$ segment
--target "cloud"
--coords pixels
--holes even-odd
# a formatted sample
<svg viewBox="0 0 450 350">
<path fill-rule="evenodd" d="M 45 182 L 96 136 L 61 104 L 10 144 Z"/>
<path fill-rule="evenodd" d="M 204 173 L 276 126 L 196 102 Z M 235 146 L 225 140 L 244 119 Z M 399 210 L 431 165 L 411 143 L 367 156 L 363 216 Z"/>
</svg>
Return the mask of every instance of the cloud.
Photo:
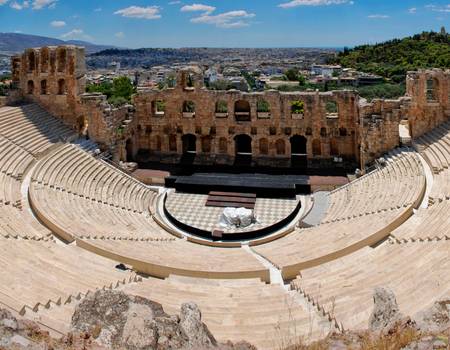
<svg viewBox="0 0 450 350">
<path fill-rule="evenodd" d="M 117 32 L 116 34 L 115 32 L 115 37 L 120 38 L 118 39 L 123 39 L 125 36 L 126 35 L 122 32 Z"/>
<path fill-rule="evenodd" d="M 415 7 L 411 7 L 413 8 L 408 9 L 408 13 L 413 14 L 417 13 L 417 8 Z"/>
<path fill-rule="evenodd" d="M 348 4 L 352 4 L 355 2 L 351 0 L 291 0 L 291 1 L 279 4 L 278 7 L 285 8 L 292 8 L 302 6 L 326 6 L 333 5 Z"/>
<path fill-rule="evenodd" d="M 216 9 L 217 8 L 212 6 L 201 4 L 193 4 L 191 5 L 186 5 L 181 8 L 181 12 L 204 12 L 208 14 L 214 12 Z"/>
<path fill-rule="evenodd" d="M 191 23 L 196 23 L 211 24 L 221 28 L 236 28 L 248 26 L 250 25 L 247 20 L 255 17 L 256 15 L 243 10 L 237 10 L 235 11 L 231 11 L 224 13 L 216 15 L 205 14 L 191 19 Z"/>
<path fill-rule="evenodd" d="M 385 19 L 390 18 L 390 16 L 381 14 L 375 14 L 367 16 L 368 18 L 373 19 Z"/>
<path fill-rule="evenodd" d="M 58 28 L 66 26 L 66 22 L 64 21 L 58 20 L 54 20 L 56 21 L 53 21 L 49 24 L 53 27 Z"/>
<path fill-rule="evenodd" d="M 100 7 L 95 9 L 94 8 L 94 12 L 101 12 L 102 10 L 102 8 Z"/>
<path fill-rule="evenodd" d="M 56 2 L 59 0 L 33 0 L 32 4 L 32 8 L 35 10 L 39 10 L 45 8 L 53 8 L 56 6 Z"/>
<path fill-rule="evenodd" d="M 183 2 L 176 0 L 178 1 L 171 1 L 167 4 L 172 5 L 177 5 L 182 3 Z"/>
<path fill-rule="evenodd" d="M 17 10 L 21 10 L 29 7 L 29 5 L 28 1 L 24 1 L 22 4 L 16 1 L 14 1 L 10 3 L 10 7 L 13 9 Z"/>
<path fill-rule="evenodd" d="M 4 5 L 10 0 L 0 0 L 0 6 L 3 5 Z"/>
<path fill-rule="evenodd" d="M 130 6 L 130 7 L 119 10 L 115 12 L 114 13 L 114 14 L 123 16 L 124 17 L 132 18 L 149 19 L 157 19 L 161 18 L 160 11 L 160 7 L 158 6 L 138 7 L 140 6 Z"/>
<path fill-rule="evenodd" d="M 66 39 L 77 39 L 88 40 L 92 40 L 92 37 L 84 33 L 85 32 L 81 29 L 74 29 L 62 35 L 61 34 L 61 38 Z"/>
<path fill-rule="evenodd" d="M 427 5 L 424 7 L 432 11 L 437 12 L 446 13 L 450 13 L 450 4 L 446 5 L 439 5 L 429 4 L 431 5 Z"/>
</svg>

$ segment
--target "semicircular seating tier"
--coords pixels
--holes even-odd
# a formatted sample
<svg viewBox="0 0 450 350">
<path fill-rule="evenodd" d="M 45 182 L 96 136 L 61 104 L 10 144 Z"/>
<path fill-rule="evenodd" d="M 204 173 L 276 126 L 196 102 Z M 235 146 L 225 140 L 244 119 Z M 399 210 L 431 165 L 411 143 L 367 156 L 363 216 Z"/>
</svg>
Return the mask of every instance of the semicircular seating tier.
<svg viewBox="0 0 450 350">
<path fill-rule="evenodd" d="M 324 317 L 317 314 L 306 305 L 299 300 L 299 294 L 295 291 L 286 291 L 281 285 L 268 285 L 257 279 L 225 280 L 219 279 L 214 280 L 198 278 L 175 276 L 171 276 L 164 280 L 148 277 L 133 283 L 120 286 L 119 289 L 129 294 L 148 298 L 161 304 L 166 312 L 170 314 L 179 314 L 181 305 L 187 301 L 195 302 L 199 307 L 202 313 L 202 319 L 219 342 L 248 340 L 259 349 L 280 349 L 298 342 L 300 338 L 311 340 L 326 336 L 330 331 L 335 329 L 334 323 L 330 322 Z M 71 317 L 75 308 L 75 302 L 64 306 L 39 310 L 35 316 L 36 320 L 63 334 L 69 331 Z"/>
<path fill-rule="evenodd" d="M 328 220 L 321 224 L 310 228 L 298 229 L 288 235 L 273 242 L 257 246 L 252 249 L 270 261 L 281 270 L 284 278 L 294 278 L 301 269 L 315 266 L 351 253 L 366 246 L 373 245 L 387 237 L 389 233 L 400 225 L 413 214 L 413 210 L 422 200 L 425 189 L 425 180 L 423 170 L 414 152 L 402 151 L 391 156 L 387 161 L 386 166 L 348 184 L 343 190 L 338 190 L 331 194 L 331 213 Z M 385 195 L 380 195 L 378 191 L 390 191 L 394 191 L 397 196 Z M 342 196 L 336 193 L 349 193 L 347 201 L 346 195 Z M 357 213 L 351 216 L 352 211 Z M 389 198 L 389 203 L 384 202 Z"/>
<path fill-rule="evenodd" d="M 433 174 L 433 184 L 429 199 L 430 205 L 443 200 L 450 199 L 450 168 L 450 121 L 448 121 L 438 126 L 430 132 L 425 134 L 421 137 L 414 141 L 414 145 L 431 167 Z"/>
<path fill-rule="evenodd" d="M 13 311 L 23 315 L 28 311 L 36 312 L 41 308 L 47 308 L 53 305 L 68 303 L 98 289 L 107 288 L 115 288 L 121 284 L 136 280 L 136 275 L 129 271 L 121 271 L 114 268 L 116 263 L 108 259 L 103 258 L 73 245 L 63 245 L 52 240 L 46 241 L 36 241 L 0 238 L 0 259 L 2 267 L 2 273 L 0 277 L 0 306 L 4 306 Z"/>
<path fill-rule="evenodd" d="M 429 307 L 436 301 L 450 292 L 450 261 L 449 257 L 450 249 L 450 241 L 419 243 L 394 244 L 386 242 L 374 248 L 366 247 L 354 253 L 333 261 L 308 269 L 302 270 L 299 276 L 292 282 L 292 286 L 300 291 L 311 301 L 332 318 L 340 324 L 342 329 L 367 329 L 370 314 L 373 309 L 373 290 L 380 286 L 388 288 L 394 292 L 401 311 L 413 316 Z"/>
<path fill-rule="evenodd" d="M 37 104 L 29 104 L 18 107 L 2 107 L 0 111 L 0 135 L 12 142 L 34 156 L 41 154 L 49 149 L 50 147 L 59 142 L 66 142 L 76 138 L 74 131 L 64 125 L 62 121 L 55 118 Z"/>
<path fill-rule="evenodd" d="M 350 183 L 331 192 L 328 196 L 330 205 L 322 222 L 326 223 L 346 219 L 354 218 L 362 215 L 378 213 L 388 210 L 404 208 L 411 206 L 417 207 L 423 196 L 426 182 L 423 167 L 415 152 L 405 149 L 399 149 L 390 153 L 386 158 L 387 165 L 380 168 Z"/>
<path fill-rule="evenodd" d="M 73 145 L 65 145 L 43 158 L 34 170 L 30 187 L 30 200 L 33 208 L 41 220 L 56 233 L 69 242 L 76 239 L 78 245 L 99 254 L 131 265 L 139 271 L 158 277 L 166 277 L 170 274 L 217 278 L 236 278 L 259 277 L 268 282 L 270 273 L 256 258 L 242 248 L 218 249 L 195 245 L 171 235 L 156 223 L 146 208 L 153 202 L 156 193 L 112 166 L 95 158 Z"/>
</svg>

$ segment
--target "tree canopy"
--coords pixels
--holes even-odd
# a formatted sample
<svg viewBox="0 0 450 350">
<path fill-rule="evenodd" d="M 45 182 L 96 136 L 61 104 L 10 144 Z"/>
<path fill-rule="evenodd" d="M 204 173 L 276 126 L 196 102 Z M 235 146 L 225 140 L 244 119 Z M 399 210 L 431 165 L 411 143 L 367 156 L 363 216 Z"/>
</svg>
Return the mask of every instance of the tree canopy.
<svg viewBox="0 0 450 350">
<path fill-rule="evenodd" d="M 358 46 L 352 49 L 345 49 L 334 58 L 330 63 L 336 63 L 346 67 L 351 67 L 364 72 L 373 73 L 391 79 L 395 82 L 404 82 L 407 71 L 422 68 L 450 68 L 450 35 L 443 30 L 439 33 L 433 32 L 426 32 L 402 39 L 396 39 L 374 45 L 364 45 Z"/>
</svg>

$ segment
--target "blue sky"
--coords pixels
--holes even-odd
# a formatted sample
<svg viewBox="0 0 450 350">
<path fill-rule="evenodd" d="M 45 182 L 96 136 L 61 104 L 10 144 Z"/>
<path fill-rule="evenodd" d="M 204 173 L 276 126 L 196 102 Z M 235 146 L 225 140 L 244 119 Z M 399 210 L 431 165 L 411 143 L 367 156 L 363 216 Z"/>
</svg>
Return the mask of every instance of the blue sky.
<svg viewBox="0 0 450 350">
<path fill-rule="evenodd" d="M 444 25 L 450 30 L 450 0 L 444 0 L 196 0 L 192 1 L 152 0 L 0 0 L 0 32 L 19 32 L 65 39 L 78 39 L 133 48 L 147 47 L 337 47 L 377 42 L 396 37 L 401 37 L 427 30 L 437 30 Z"/>
</svg>

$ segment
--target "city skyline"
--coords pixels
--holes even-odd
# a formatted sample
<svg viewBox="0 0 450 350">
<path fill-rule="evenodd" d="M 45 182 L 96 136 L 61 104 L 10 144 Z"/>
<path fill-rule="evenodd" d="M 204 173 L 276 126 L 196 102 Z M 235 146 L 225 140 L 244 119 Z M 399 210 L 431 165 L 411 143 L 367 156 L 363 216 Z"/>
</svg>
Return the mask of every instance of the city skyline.
<svg viewBox="0 0 450 350">
<path fill-rule="evenodd" d="M 109 2 L 104 0 L 87 1 L 47 0 L 0 0 L 1 32 L 17 32 L 58 38 L 64 40 L 82 40 L 100 44 L 107 44 L 130 48 L 149 47 L 340 47 L 379 42 L 397 37 L 402 37 L 428 30 L 438 30 L 442 26 L 449 26 L 450 2 L 441 0 L 433 1 L 414 0 L 397 1 L 353 0 L 268 0 L 263 2 L 255 0 L 239 1 L 212 0 L 208 1 L 179 1 L 161 0 L 147 1 L 133 0 Z"/>
</svg>

